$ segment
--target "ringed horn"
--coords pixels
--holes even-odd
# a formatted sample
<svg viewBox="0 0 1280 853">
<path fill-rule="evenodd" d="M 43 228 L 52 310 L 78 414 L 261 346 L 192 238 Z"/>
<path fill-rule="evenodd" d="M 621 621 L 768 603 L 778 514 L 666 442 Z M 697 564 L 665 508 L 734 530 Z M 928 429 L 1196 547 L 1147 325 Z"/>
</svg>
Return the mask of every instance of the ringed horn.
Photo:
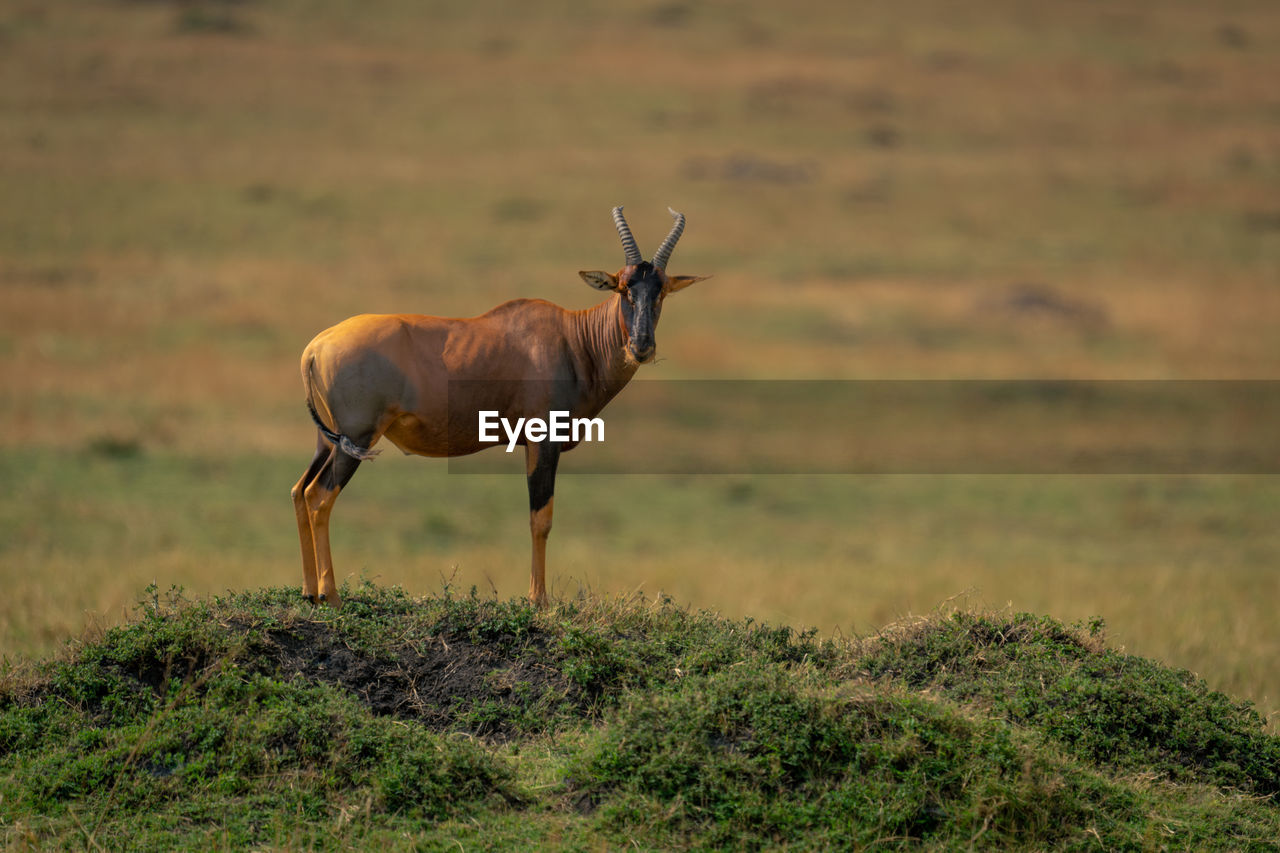
<svg viewBox="0 0 1280 853">
<path fill-rule="evenodd" d="M 669 212 L 675 221 L 670 232 L 653 256 L 652 264 L 656 269 L 665 270 L 671 255 L 685 228 L 686 217 L 668 206 Z M 613 219 L 624 249 L 625 262 L 629 267 L 643 262 L 643 258 L 624 216 L 622 206 L 617 206 L 612 210 Z"/>
</svg>

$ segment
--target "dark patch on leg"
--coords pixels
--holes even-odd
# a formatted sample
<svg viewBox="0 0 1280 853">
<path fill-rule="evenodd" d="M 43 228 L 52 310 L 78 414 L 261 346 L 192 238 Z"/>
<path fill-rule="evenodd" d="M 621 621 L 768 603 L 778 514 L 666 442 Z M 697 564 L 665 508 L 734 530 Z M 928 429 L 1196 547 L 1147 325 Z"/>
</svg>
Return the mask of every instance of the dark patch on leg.
<svg viewBox="0 0 1280 853">
<path fill-rule="evenodd" d="M 318 434 L 317 439 L 317 448 L 313 458 L 298 484 L 298 488 L 303 490 L 314 481 L 327 461 L 332 451 L 332 447 L 324 440 L 323 436 Z"/>
<path fill-rule="evenodd" d="M 555 479 L 561 447 L 557 444 L 544 443 L 536 446 L 537 459 L 534 469 L 527 476 L 531 512 L 536 512 L 546 506 L 553 496 Z"/>
<path fill-rule="evenodd" d="M 333 451 L 331 464 L 325 466 L 321 475 L 321 482 L 328 490 L 340 490 L 348 484 L 361 464 L 361 460 L 346 453 L 336 446 Z"/>
</svg>

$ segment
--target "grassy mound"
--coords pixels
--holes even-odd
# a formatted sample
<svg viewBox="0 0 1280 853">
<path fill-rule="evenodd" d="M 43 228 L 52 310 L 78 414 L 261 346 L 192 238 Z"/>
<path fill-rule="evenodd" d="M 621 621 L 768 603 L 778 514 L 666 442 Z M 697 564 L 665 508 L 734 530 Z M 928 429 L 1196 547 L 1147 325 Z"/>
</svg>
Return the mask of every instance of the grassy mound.
<svg viewBox="0 0 1280 853">
<path fill-rule="evenodd" d="M 540 614 L 524 604 L 463 596 L 413 600 L 397 589 L 350 589 L 342 613 L 304 607 L 293 590 L 270 590 L 196 602 L 152 592 L 134 621 L 49 662 L 10 669 L 0 682 L 0 839 L 5 843 L 115 848 L 381 845 L 397 849 L 448 842 L 513 848 L 535 844 L 741 847 L 992 846 L 1044 849 L 1149 847 L 1267 849 L 1280 834 L 1280 742 L 1249 707 L 1210 691 L 1193 676 L 1105 648 L 1099 631 L 1030 616 L 957 613 L 860 641 L 821 641 L 809 633 L 687 612 L 664 602 L 573 602 Z"/>
</svg>

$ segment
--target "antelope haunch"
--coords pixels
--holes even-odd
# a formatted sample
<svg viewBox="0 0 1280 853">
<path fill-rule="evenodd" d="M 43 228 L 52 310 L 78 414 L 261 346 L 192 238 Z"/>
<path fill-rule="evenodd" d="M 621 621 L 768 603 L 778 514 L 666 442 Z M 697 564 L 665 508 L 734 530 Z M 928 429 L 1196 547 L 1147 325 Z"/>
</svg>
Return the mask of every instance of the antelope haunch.
<svg viewBox="0 0 1280 853">
<path fill-rule="evenodd" d="M 318 428 L 317 451 L 292 493 L 303 557 L 304 594 L 312 601 L 339 606 L 329 541 L 329 519 L 337 497 L 382 436 L 406 453 L 435 457 L 467 455 L 497 444 L 479 440 L 477 412 L 492 409 L 509 418 L 546 418 L 551 411 L 569 411 L 572 417 L 594 417 L 655 353 L 655 330 L 664 298 L 706 276 L 668 276 L 665 268 L 685 225 L 685 217 L 673 210 L 674 226 L 649 263 L 644 261 L 619 206 L 612 215 L 625 252 L 625 266 L 616 274 L 593 270 L 578 273 L 590 286 L 615 295 L 587 311 L 571 311 L 542 300 L 517 298 L 475 318 L 461 319 L 408 314 L 355 316 L 317 335 L 302 353 L 301 369 L 308 405 Z M 525 445 L 532 542 L 530 599 L 539 606 L 546 603 L 545 549 L 552 522 L 554 483 L 559 456 L 574 444 L 519 441 Z"/>
</svg>

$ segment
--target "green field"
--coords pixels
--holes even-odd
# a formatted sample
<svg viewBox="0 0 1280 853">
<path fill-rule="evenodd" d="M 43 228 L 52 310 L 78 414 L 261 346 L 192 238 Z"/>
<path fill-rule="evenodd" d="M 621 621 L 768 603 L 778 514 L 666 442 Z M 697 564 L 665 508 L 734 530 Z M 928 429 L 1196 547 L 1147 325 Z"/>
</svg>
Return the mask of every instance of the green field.
<svg viewBox="0 0 1280 853">
<path fill-rule="evenodd" d="M 297 354 L 316 331 L 365 310 L 472 316 L 509 297 L 538 296 L 575 309 L 598 301 L 575 272 L 622 264 L 608 209 L 622 203 L 646 253 L 669 228 L 668 204 L 690 217 L 671 271 L 715 275 L 667 304 L 651 379 L 1274 379 L 1280 368 L 1280 11 L 1274 3 L 956 4 L 925 0 L 855 9 L 844 3 L 553 3 L 21 0 L 0 8 L 0 581 L 0 656 L 46 655 L 88 625 L 118 622 L 149 582 L 199 595 L 301 583 L 289 489 L 310 458 L 314 439 L 297 375 Z M 1273 476 L 573 476 L 581 448 L 564 461 L 548 563 L 553 595 L 648 593 L 724 614 L 857 637 L 937 609 L 1008 606 L 1069 621 L 1102 617 L 1114 644 L 1196 672 L 1212 687 L 1255 702 L 1274 728 L 1280 707 L 1280 478 Z M 333 515 L 338 579 L 401 585 L 413 594 L 472 588 L 506 599 L 527 589 L 527 503 L 519 477 L 450 475 L 443 464 L 385 454 L 362 468 Z"/>
</svg>

